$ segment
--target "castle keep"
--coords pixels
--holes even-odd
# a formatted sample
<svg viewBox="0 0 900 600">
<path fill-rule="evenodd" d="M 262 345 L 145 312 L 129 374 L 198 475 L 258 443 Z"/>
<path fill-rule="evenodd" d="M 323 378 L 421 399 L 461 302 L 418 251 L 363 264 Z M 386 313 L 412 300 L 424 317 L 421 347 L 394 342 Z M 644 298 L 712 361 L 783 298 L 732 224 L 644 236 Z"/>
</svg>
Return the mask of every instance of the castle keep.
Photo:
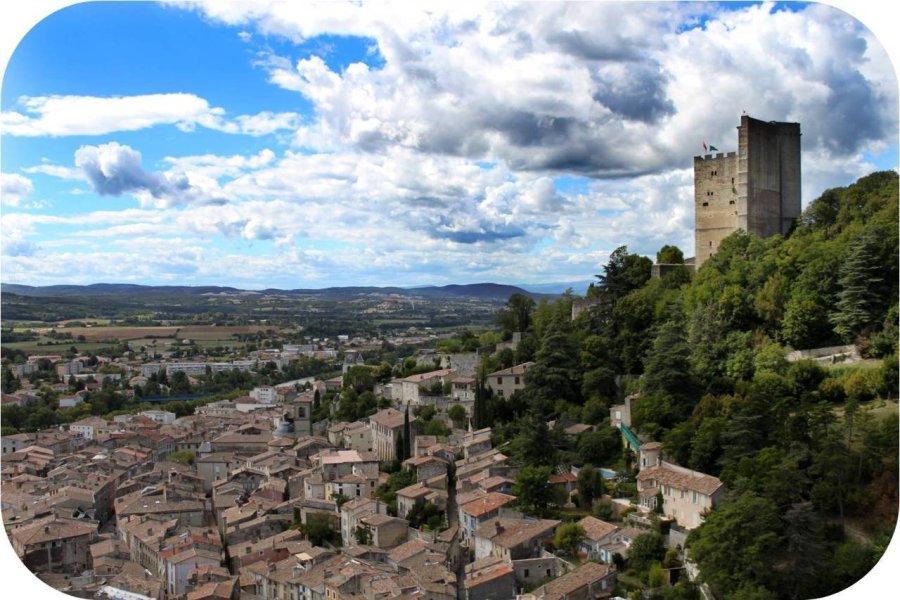
<svg viewBox="0 0 900 600">
<path fill-rule="evenodd" d="M 743 115 L 738 130 L 738 152 L 720 153 L 694 157 L 695 199 L 695 269 L 716 252 L 722 240 L 738 229 L 763 237 L 787 233 L 801 212 L 800 123 L 766 122 Z"/>
</svg>

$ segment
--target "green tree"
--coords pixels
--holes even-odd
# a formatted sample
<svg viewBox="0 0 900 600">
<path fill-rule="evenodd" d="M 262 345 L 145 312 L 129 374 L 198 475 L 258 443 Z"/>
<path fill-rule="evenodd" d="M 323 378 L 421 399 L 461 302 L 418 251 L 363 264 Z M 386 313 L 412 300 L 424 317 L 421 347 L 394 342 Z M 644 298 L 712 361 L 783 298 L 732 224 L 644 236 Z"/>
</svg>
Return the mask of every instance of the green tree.
<svg viewBox="0 0 900 600">
<path fill-rule="evenodd" d="M 524 378 L 526 387 L 523 392 L 530 407 L 540 415 L 550 416 L 558 399 L 580 404 L 580 392 L 579 373 L 577 369 L 577 347 L 571 341 L 566 330 L 566 325 L 561 320 L 553 318 L 548 325 L 535 358 L 534 365 L 526 371 Z"/>
<path fill-rule="evenodd" d="M 595 499 L 600 498 L 604 490 L 604 485 L 602 475 L 600 471 L 596 470 L 589 464 L 582 467 L 578 474 L 576 485 L 578 493 L 578 499 L 581 506 L 585 508 L 591 507 Z"/>
<path fill-rule="evenodd" d="M 312 513 L 307 516 L 307 522 L 300 527 L 302 533 L 314 546 L 322 546 L 327 543 L 338 543 L 340 540 L 340 535 L 335 526 L 335 520 L 329 514 L 317 513 Z"/>
<path fill-rule="evenodd" d="M 566 550 L 572 555 L 575 555 L 586 534 L 584 528 L 576 522 L 562 523 L 558 528 L 554 540 L 554 545 L 558 548 Z"/>
<path fill-rule="evenodd" d="M 454 404 L 449 408 L 447 413 L 449 417 L 453 422 L 459 426 L 464 423 L 467 415 L 465 408 L 459 404 Z"/>
<path fill-rule="evenodd" d="M 579 457 L 583 462 L 595 465 L 608 465 L 618 458 L 621 445 L 621 434 L 618 429 L 606 426 L 592 432 L 586 432 L 579 436 L 577 447 Z"/>
<path fill-rule="evenodd" d="M 664 555 L 665 550 L 662 536 L 653 530 L 652 532 L 643 533 L 635 537 L 629 549 L 628 553 L 629 565 L 640 573 L 644 573 L 650 568 L 651 564 L 661 561 Z"/>
<path fill-rule="evenodd" d="M 403 457 L 400 461 L 405 460 L 411 457 L 412 438 L 409 417 L 409 405 L 407 404 L 404 414 L 403 437 L 402 436 L 403 444 Z"/>
<path fill-rule="evenodd" d="M 657 264 L 684 264 L 684 258 L 683 253 L 677 246 L 671 245 L 665 245 L 657 252 L 656 259 Z"/>
<path fill-rule="evenodd" d="M 372 534 L 370 530 L 366 527 L 362 526 L 357 526 L 354 533 L 357 543 L 357 544 L 366 546 L 372 544 Z"/>
<path fill-rule="evenodd" d="M 688 540 L 690 555 L 699 567 L 705 581 L 709 583 L 717 595 L 727 596 L 745 586 L 762 586 L 769 581 L 779 551 L 782 527 L 777 507 L 769 500 L 753 494 L 745 494 L 721 504 L 707 516 L 703 526 L 692 531 Z"/>
<path fill-rule="evenodd" d="M 14 393 L 19 387 L 19 382 L 10 368 L 4 367 L 2 371 L 2 389 L 3 393 Z"/>
<path fill-rule="evenodd" d="M 192 466 L 195 464 L 196 456 L 196 452 L 185 450 L 183 451 L 177 451 L 169 454 L 167 461 L 179 464 Z"/>
<path fill-rule="evenodd" d="M 526 332 L 530 329 L 532 315 L 535 309 L 535 302 L 531 297 L 520 293 L 515 293 L 509 298 L 505 307 L 498 312 L 497 319 L 498 324 L 507 332 Z"/>
<path fill-rule="evenodd" d="M 518 498 L 518 504 L 522 511 L 528 514 L 540 517 L 545 517 L 551 514 L 550 506 L 554 501 L 553 486 L 549 483 L 550 471 L 549 467 L 538 467 L 528 465 L 519 470 L 513 489 L 513 494 Z"/>
<path fill-rule="evenodd" d="M 840 289 L 834 311 L 831 316 L 835 332 L 846 342 L 852 342 L 857 336 L 872 333 L 874 326 L 880 323 L 879 316 L 883 311 L 886 299 L 884 295 L 877 293 L 884 285 L 882 263 L 878 260 L 879 242 L 875 229 L 867 229 L 849 248 L 840 268 L 838 281 Z"/>
</svg>

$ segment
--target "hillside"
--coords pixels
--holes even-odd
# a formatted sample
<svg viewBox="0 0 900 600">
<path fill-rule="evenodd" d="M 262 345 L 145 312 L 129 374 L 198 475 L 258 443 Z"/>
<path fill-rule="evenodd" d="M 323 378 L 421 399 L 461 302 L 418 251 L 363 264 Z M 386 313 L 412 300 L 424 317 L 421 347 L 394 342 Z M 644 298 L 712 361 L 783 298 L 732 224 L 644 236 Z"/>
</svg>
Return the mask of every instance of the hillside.
<svg viewBox="0 0 900 600">
<path fill-rule="evenodd" d="M 511 460 L 553 467 L 562 462 L 632 468 L 620 455 L 617 433 L 598 432 L 572 448 L 544 423 L 564 419 L 603 426 L 612 405 L 631 399 L 631 425 L 642 441 L 661 441 L 665 460 L 721 479 L 727 492 L 686 544 L 717 598 L 807 598 L 827 596 L 857 581 L 878 561 L 894 530 L 898 503 L 898 432 L 896 414 L 886 408 L 898 394 L 898 174 L 878 171 L 847 187 L 828 190 L 808 206 L 791 235 L 763 239 L 739 231 L 729 236 L 697 272 L 676 269 L 659 279 L 652 279 L 648 259 L 617 248 L 589 293 L 593 304 L 573 322 L 570 318 L 571 298 L 541 303 L 516 318 L 509 332 L 528 328 L 511 362 L 534 361 L 525 376 L 525 390 L 508 398 L 492 398 L 487 409 L 497 443 L 507 443 Z M 825 368 L 811 361 L 787 362 L 788 350 L 854 343 L 867 361 L 864 368 Z"/>
</svg>

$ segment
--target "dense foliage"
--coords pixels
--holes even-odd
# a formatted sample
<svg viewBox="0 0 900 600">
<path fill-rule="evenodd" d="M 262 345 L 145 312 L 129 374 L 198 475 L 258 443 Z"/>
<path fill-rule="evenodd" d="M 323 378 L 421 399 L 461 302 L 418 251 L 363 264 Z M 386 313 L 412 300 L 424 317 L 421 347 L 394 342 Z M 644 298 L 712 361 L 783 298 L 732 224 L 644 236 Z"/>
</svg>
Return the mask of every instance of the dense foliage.
<svg viewBox="0 0 900 600">
<path fill-rule="evenodd" d="M 522 466 L 516 485 L 524 511 L 544 515 L 555 502 L 543 480 L 558 463 L 629 468 L 618 449 L 618 432 L 608 427 L 609 407 L 633 393 L 632 425 L 644 437 L 661 441 L 667 459 L 721 478 L 729 490 L 726 498 L 690 536 L 687 549 L 718 598 L 811 598 L 841 590 L 863 575 L 880 557 L 895 526 L 898 501 L 897 354 L 898 322 L 898 175 L 879 171 L 846 188 L 828 190 L 808 206 L 792 234 L 762 239 L 739 231 L 724 240 L 718 252 L 696 272 L 677 268 L 659 279 L 650 277 L 650 261 L 619 247 L 587 293 L 590 308 L 571 320 L 572 295 L 533 305 L 513 297 L 499 320 L 504 329 L 525 332 L 514 359 L 536 363 L 526 373 L 524 390 L 505 398 L 487 398 L 497 444 Z M 809 360 L 787 361 L 788 351 L 854 343 L 865 360 L 852 364 L 821 365 Z M 595 490 L 590 469 L 579 486 L 585 507 L 593 503 Z M 573 440 L 561 428 L 576 421 L 599 426 Z M 658 256 L 666 262 L 681 263 L 681 250 L 666 246 Z M 647 570 L 659 556 L 659 548 L 648 539 Z M 633 494 L 621 483 L 613 493 Z M 601 501 L 596 510 L 609 512 Z"/>
</svg>

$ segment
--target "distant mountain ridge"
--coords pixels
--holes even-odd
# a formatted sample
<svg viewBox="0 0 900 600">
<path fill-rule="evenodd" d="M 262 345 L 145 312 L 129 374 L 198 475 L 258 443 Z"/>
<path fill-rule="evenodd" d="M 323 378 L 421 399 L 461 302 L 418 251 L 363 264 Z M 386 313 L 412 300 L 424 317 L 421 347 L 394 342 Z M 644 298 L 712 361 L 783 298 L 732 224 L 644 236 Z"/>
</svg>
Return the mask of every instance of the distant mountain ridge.
<svg viewBox="0 0 900 600">
<path fill-rule="evenodd" d="M 515 293 L 536 297 L 556 295 L 531 292 L 517 286 L 491 283 L 457 284 L 413 288 L 368 286 L 336 287 L 317 289 L 295 289 L 285 290 L 270 288 L 263 290 L 246 290 L 224 286 L 152 286 L 135 284 L 103 283 L 84 285 L 67 285 L 35 286 L 1 283 L 0 292 L 29 297 L 55 298 L 76 296 L 85 297 L 134 295 L 151 296 L 190 296 L 244 294 L 251 295 L 314 296 L 337 299 L 372 294 L 394 294 L 430 297 L 468 297 L 489 300 L 505 300 Z"/>
</svg>

